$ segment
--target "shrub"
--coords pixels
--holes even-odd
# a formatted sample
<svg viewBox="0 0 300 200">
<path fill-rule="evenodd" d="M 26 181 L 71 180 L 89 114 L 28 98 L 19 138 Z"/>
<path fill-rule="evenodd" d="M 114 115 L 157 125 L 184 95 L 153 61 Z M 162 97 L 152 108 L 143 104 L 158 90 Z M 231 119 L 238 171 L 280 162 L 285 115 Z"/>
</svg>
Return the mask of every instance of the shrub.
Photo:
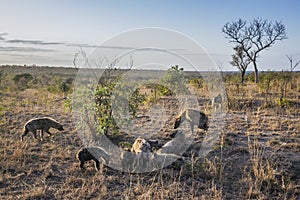
<svg viewBox="0 0 300 200">
<path fill-rule="evenodd" d="M 48 85 L 47 89 L 49 92 L 54 94 L 63 93 L 64 97 L 66 97 L 68 92 L 70 92 L 70 91 L 72 87 L 73 81 L 74 80 L 69 78 L 66 80 L 65 81 L 60 78 L 55 78 L 53 82 L 51 82 L 53 83 Z"/>
<path fill-rule="evenodd" d="M 129 117 L 124 115 L 128 111 L 132 119 L 135 117 L 141 103 L 145 101 L 146 97 L 146 94 L 141 94 L 139 88 L 136 88 L 134 84 L 130 84 L 125 82 L 119 81 L 121 76 L 118 77 L 107 77 L 101 81 L 101 84 L 98 84 L 95 91 L 95 110 L 99 124 L 98 128 L 98 132 L 106 134 L 108 130 L 112 130 L 117 133 L 118 128 L 114 119 L 112 115 L 112 109 L 113 111 L 112 105 L 114 105 L 114 114 L 122 119 Z"/>
<path fill-rule="evenodd" d="M 65 111 L 66 112 L 72 112 L 72 100 L 71 99 L 66 99 L 64 102 L 64 106 L 63 104 Z"/>
<path fill-rule="evenodd" d="M 34 77 L 30 74 L 28 73 L 24 73 L 22 74 L 18 74 L 14 76 L 13 80 L 18 87 L 19 90 L 24 90 L 28 88 L 29 81 L 30 82 L 33 78 Z"/>
<path fill-rule="evenodd" d="M 192 78 L 194 79 L 190 79 L 189 82 L 192 86 L 198 89 L 200 89 L 204 87 L 205 83 L 203 79 L 201 78 Z"/>
<path fill-rule="evenodd" d="M 163 77 L 161 81 L 161 85 L 165 87 L 163 87 L 158 88 L 160 89 L 162 94 L 166 93 L 169 94 L 171 90 L 171 94 L 189 94 L 188 86 L 183 73 L 184 68 L 179 68 L 178 65 L 175 65 L 168 69 L 167 74 Z"/>
<path fill-rule="evenodd" d="M 282 98 L 278 98 L 277 101 L 277 105 L 280 107 L 288 107 L 292 104 L 291 103 L 288 99 L 284 98 L 280 99 Z"/>
</svg>

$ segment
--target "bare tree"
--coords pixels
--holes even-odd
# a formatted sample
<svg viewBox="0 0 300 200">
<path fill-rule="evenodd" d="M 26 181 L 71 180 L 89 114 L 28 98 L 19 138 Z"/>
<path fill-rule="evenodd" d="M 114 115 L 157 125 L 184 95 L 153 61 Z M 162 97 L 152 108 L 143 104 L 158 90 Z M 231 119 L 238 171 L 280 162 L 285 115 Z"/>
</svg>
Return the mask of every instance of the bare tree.
<svg viewBox="0 0 300 200">
<path fill-rule="evenodd" d="M 241 46 L 237 46 L 233 48 L 235 50 L 235 54 L 232 55 L 232 61 L 229 63 L 232 65 L 238 67 L 241 73 L 241 81 L 243 84 L 245 79 L 244 79 L 246 71 L 248 66 L 251 62 L 251 60 L 249 59 Z"/>
<path fill-rule="evenodd" d="M 288 56 L 287 54 L 286 56 L 288 59 L 290 63 L 290 70 L 292 73 L 299 64 L 300 62 L 300 60 L 298 60 L 294 65 L 293 62 L 294 61 L 292 55 Z"/>
<path fill-rule="evenodd" d="M 277 41 L 287 39 L 287 36 L 285 26 L 281 21 L 277 21 L 276 20 L 274 24 L 268 20 L 264 20 L 257 18 L 252 21 L 248 26 L 247 22 L 241 19 L 237 21 L 231 22 L 226 23 L 222 29 L 222 31 L 226 36 L 229 40 L 229 42 L 232 42 L 242 47 L 243 50 L 251 61 L 254 67 L 255 73 L 255 79 L 256 83 L 259 81 L 257 63 L 257 59 L 259 54 L 262 50 L 270 48 Z"/>
</svg>

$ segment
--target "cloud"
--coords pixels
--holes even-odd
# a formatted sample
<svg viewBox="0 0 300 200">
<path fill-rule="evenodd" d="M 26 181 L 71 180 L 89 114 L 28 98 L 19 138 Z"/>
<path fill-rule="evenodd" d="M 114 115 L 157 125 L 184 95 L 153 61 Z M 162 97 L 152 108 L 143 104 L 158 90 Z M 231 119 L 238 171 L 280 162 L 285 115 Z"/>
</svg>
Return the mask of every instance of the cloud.
<svg viewBox="0 0 300 200">
<path fill-rule="evenodd" d="M 52 52 L 56 50 L 48 49 L 37 48 L 27 47 L 14 47 L 0 46 L 0 51 L 5 52 Z"/>
<path fill-rule="evenodd" d="M 98 45 L 84 44 L 68 43 L 70 44 L 66 44 L 66 46 L 78 47 L 83 48 L 94 48 L 109 49 L 114 49 L 129 50 L 138 49 L 134 47 L 118 46 L 108 46 Z"/>
<path fill-rule="evenodd" d="M 175 49 L 163 49 L 147 47 L 139 47 L 121 46 L 112 46 L 96 45 L 84 44 L 68 43 L 70 44 L 66 44 L 66 46 L 70 46 L 84 48 L 92 48 L 107 49 L 111 49 L 128 50 L 136 50 L 153 51 L 160 51 L 167 52 L 169 51 L 180 52 L 178 51 L 183 52 L 187 50 L 185 49 L 179 49 L 181 48 Z"/>
<path fill-rule="evenodd" d="M 144 48 L 139 47 L 125 46 L 110 46 L 89 44 L 81 43 L 76 43 L 56 42 L 51 42 L 39 40 L 35 40 L 19 39 L 14 39 L 6 40 L 2 37 L 8 34 L 6 33 L 0 33 L 0 40 L 4 40 L 4 42 L 12 44 L 16 44 L 35 45 L 63 45 L 69 47 L 89 48 L 109 49 L 126 50 L 135 50 L 142 49 Z M 167 49 L 164 51 L 172 51 L 179 52 L 183 52 L 186 50 L 184 49 Z M 153 49 L 149 48 L 149 50 L 159 50 L 154 48 Z M 148 48 L 143 49 L 145 50 Z"/>
<path fill-rule="evenodd" d="M 47 42 L 39 40 L 25 40 L 17 39 L 13 39 L 11 40 L 6 40 L 7 43 L 14 43 L 23 44 L 38 45 L 62 45 L 65 43 L 61 42 Z"/>
<path fill-rule="evenodd" d="M 0 33 L 0 40 L 5 40 L 4 36 L 7 36 L 9 34 L 7 33 Z"/>
</svg>

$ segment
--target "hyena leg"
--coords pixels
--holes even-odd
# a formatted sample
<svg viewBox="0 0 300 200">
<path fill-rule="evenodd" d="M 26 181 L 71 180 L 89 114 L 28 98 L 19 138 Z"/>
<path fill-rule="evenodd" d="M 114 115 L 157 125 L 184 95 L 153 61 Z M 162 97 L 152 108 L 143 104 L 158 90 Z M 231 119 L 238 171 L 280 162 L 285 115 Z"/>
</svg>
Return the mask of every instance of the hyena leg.
<svg viewBox="0 0 300 200">
<path fill-rule="evenodd" d="M 84 161 L 80 161 L 80 167 L 83 171 L 85 169 L 84 166 L 85 161 L 84 163 Z"/>
<path fill-rule="evenodd" d="M 94 159 L 95 165 L 96 170 L 99 171 L 100 169 L 100 162 L 96 159 Z"/>
<path fill-rule="evenodd" d="M 36 129 L 32 131 L 35 139 L 39 139 L 37 137 L 37 130 Z"/>
<path fill-rule="evenodd" d="M 39 129 L 40 135 L 40 140 L 43 141 L 44 132 L 42 128 L 40 131 Z"/>
<path fill-rule="evenodd" d="M 33 133 L 33 137 L 36 139 L 38 139 L 37 134 L 37 130 L 36 129 L 31 133 Z"/>
<path fill-rule="evenodd" d="M 26 127 L 22 135 L 21 136 L 21 141 L 23 141 L 25 135 L 26 136 L 29 132 L 29 131 Z"/>
<path fill-rule="evenodd" d="M 191 132 L 194 133 L 194 123 L 192 122 L 190 122 Z"/>
<path fill-rule="evenodd" d="M 52 133 L 48 130 L 50 129 L 45 129 L 47 130 L 43 130 L 49 135 L 47 136 L 52 136 Z"/>
</svg>

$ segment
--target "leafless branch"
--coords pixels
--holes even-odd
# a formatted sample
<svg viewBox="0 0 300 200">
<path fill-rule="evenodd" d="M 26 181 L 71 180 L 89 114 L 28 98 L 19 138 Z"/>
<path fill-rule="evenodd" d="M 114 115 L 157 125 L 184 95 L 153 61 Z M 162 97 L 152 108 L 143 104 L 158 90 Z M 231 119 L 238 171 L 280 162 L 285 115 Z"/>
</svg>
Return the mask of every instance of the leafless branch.
<svg viewBox="0 0 300 200">
<path fill-rule="evenodd" d="M 299 64 L 300 64 L 300 60 L 298 60 L 294 65 L 293 62 L 294 62 L 293 57 L 292 55 L 288 56 L 290 55 L 286 55 L 286 56 L 288 59 L 290 63 L 290 70 L 292 73 Z"/>
</svg>

